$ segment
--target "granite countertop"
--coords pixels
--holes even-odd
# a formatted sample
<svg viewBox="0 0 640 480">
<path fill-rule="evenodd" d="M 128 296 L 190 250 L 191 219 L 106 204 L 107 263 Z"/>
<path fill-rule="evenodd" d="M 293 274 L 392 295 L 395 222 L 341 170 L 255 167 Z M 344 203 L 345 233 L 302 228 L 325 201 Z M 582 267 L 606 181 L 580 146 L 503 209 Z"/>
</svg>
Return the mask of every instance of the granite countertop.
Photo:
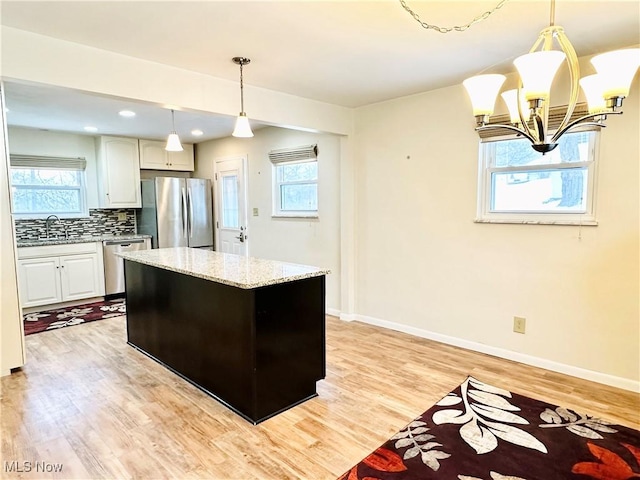
<svg viewBox="0 0 640 480">
<path fill-rule="evenodd" d="M 182 247 L 178 248 L 166 248 L 132 252 L 116 253 L 120 256 L 128 260 L 232 286 L 244 289 L 251 289 L 276 284 L 289 282 L 329 274 L 330 270 L 316 267 L 236 255 L 194 248 Z"/>
<path fill-rule="evenodd" d="M 125 234 L 123 235 L 103 235 L 79 237 L 74 237 L 66 239 L 64 238 L 55 238 L 32 240 L 20 240 L 16 242 L 18 248 L 25 247 L 43 246 L 52 245 L 72 244 L 94 242 L 101 242 L 107 240 L 130 240 L 144 238 L 151 238 L 151 235 L 133 234 Z"/>
</svg>

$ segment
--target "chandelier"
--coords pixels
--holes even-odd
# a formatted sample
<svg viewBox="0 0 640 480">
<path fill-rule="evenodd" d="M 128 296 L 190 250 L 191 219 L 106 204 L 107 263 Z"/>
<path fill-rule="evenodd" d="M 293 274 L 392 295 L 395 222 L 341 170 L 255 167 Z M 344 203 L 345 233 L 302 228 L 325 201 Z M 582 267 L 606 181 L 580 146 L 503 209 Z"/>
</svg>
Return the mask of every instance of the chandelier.
<svg viewBox="0 0 640 480">
<path fill-rule="evenodd" d="M 633 48 L 614 51 L 593 56 L 591 62 L 598 73 L 580 79 L 578 58 L 562 27 L 554 25 L 555 9 L 555 0 L 551 0 L 550 26 L 542 31 L 529 53 L 516 58 L 514 62 L 520 78 L 517 90 L 505 91 L 502 96 L 509 110 L 511 124 L 489 124 L 489 118 L 493 114 L 497 95 L 506 77 L 498 74 L 478 75 L 465 80 L 463 84 L 470 96 L 477 125 L 476 131 L 500 128 L 511 130 L 528 139 L 535 150 L 544 154 L 553 150 L 562 135 L 574 128 L 587 125 L 603 127 L 608 114 L 621 114 L 623 99 L 628 96 L 631 83 L 640 63 L 640 48 Z M 550 132 L 548 126 L 550 90 L 554 77 L 565 59 L 568 66 L 570 83 L 569 99 L 564 117 L 555 132 Z M 578 100 L 580 86 L 583 90 L 588 103 L 588 114 L 572 120 L 572 115 Z M 560 49 L 554 49 L 556 43 Z"/>
</svg>

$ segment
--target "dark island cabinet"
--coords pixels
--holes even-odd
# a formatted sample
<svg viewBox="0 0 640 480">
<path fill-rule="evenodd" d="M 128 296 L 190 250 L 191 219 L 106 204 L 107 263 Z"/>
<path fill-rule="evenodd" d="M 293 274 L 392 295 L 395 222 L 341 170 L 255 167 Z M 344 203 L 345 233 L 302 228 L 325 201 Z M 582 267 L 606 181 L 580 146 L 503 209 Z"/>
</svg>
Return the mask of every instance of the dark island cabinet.
<svg viewBox="0 0 640 480">
<path fill-rule="evenodd" d="M 321 275 L 253 288 L 241 288 L 126 259 L 125 264 L 128 343 L 151 357 L 221 402 L 255 425 L 316 395 L 316 382 L 325 377 L 325 276 Z"/>
</svg>

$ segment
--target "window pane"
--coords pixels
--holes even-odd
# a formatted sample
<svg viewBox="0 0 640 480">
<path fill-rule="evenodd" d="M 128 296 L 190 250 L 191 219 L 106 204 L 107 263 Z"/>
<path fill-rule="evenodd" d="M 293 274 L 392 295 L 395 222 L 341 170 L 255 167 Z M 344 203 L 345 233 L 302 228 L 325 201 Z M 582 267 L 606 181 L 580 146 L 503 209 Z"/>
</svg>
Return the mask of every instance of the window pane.
<svg viewBox="0 0 640 480">
<path fill-rule="evenodd" d="M 53 190 L 49 189 L 30 189 L 13 187 L 12 193 L 14 208 L 14 213 L 18 214 L 61 213 L 82 213 L 81 193 L 79 189 L 57 189 Z"/>
<path fill-rule="evenodd" d="M 516 211 L 523 212 L 563 212 L 578 213 L 586 211 L 587 176 L 588 172 L 587 168 L 573 168 L 569 169 L 502 173 L 492 173 L 492 189 L 491 210 L 502 212 Z"/>
<path fill-rule="evenodd" d="M 572 162 L 579 162 L 588 161 L 590 137 L 594 132 L 578 132 L 563 135 L 560 140 L 558 146 L 551 152 L 544 155 L 537 152 L 531 147 L 531 143 L 526 139 L 518 139 L 495 142 L 495 167 L 519 166 L 524 165 L 539 165 Z"/>
<path fill-rule="evenodd" d="M 281 185 L 280 189 L 281 199 L 281 209 L 284 211 L 317 211 L 317 184 L 313 183 L 314 184 L 303 184 Z"/>
<path fill-rule="evenodd" d="M 222 204 L 223 208 L 222 215 L 222 224 L 223 228 L 239 228 L 239 222 L 238 191 L 238 183 L 236 175 L 227 175 L 223 177 L 222 188 Z"/>
<path fill-rule="evenodd" d="M 278 176 L 278 182 L 290 182 L 314 180 L 317 180 L 317 162 L 304 162 L 306 163 L 288 164 L 282 164 L 277 166 Z"/>
<path fill-rule="evenodd" d="M 59 170 L 55 169 L 51 170 L 41 169 L 17 168 L 11 168 L 11 181 L 12 185 L 54 186 L 80 186 L 80 171 L 70 170 Z"/>
</svg>

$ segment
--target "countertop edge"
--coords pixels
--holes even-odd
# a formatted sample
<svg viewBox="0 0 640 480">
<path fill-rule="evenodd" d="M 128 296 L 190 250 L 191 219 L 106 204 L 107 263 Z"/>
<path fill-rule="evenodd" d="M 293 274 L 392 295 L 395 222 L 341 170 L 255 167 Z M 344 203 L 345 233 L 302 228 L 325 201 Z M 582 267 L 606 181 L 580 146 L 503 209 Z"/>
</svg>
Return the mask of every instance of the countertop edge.
<svg viewBox="0 0 640 480">
<path fill-rule="evenodd" d="M 247 290 L 296 281 L 326 275 L 331 273 L 329 269 L 319 269 L 316 271 L 292 275 L 285 278 L 278 278 L 261 282 L 247 283 L 240 283 L 226 278 L 218 277 L 177 267 L 170 265 L 157 263 L 146 259 L 132 258 L 125 252 L 115 254 L 126 260 L 190 276 L 230 286 Z M 297 264 L 288 264 L 292 266 Z M 278 262 L 279 263 L 288 263 L 286 262 Z"/>
<path fill-rule="evenodd" d="M 151 238 L 151 235 L 143 234 L 127 234 L 123 235 L 106 235 L 87 237 L 80 237 L 65 239 L 24 240 L 24 241 L 17 240 L 16 243 L 17 248 L 34 247 L 49 246 L 86 243 L 100 242 L 112 240 L 133 240 L 138 239 Z"/>
</svg>

